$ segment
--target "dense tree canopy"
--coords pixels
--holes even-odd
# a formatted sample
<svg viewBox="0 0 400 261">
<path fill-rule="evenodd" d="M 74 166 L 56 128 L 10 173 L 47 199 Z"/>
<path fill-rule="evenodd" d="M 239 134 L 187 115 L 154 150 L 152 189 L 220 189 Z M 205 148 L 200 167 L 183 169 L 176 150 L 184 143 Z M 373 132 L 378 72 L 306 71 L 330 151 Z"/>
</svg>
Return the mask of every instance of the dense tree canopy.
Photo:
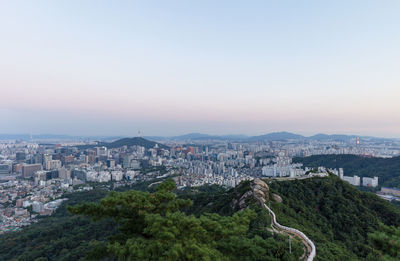
<svg viewBox="0 0 400 261">
<path fill-rule="evenodd" d="M 0 236 L 0 260 L 73 260 L 100 259 L 105 256 L 109 260 L 297 260 L 303 253 L 303 244 L 293 239 L 292 254 L 289 254 L 287 236 L 269 231 L 270 218 L 266 211 L 249 202 L 250 209 L 239 211 L 231 206 L 231 201 L 239 198 L 250 189 L 250 182 L 245 182 L 229 190 L 216 186 L 206 186 L 175 191 L 172 181 L 148 188 L 149 183 L 140 183 L 127 187 L 119 187 L 120 192 L 108 192 L 100 186 L 94 190 L 69 194 L 68 198 L 53 216 L 47 217 L 21 231 Z M 400 212 L 398 207 L 382 200 L 371 193 L 361 192 L 350 185 L 341 181 L 335 175 L 327 178 L 314 178 L 305 180 L 274 182 L 270 183 L 270 192 L 279 194 L 283 199 L 283 203 L 268 202 L 277 215 L 278 221 L 284 225 L 297 228 L 304 232 L 317 245 L 317 260 L 399 260 L 399 236 Z M 73 205 L 69 210 L 76 214 L 69 213 L 66 208 L 66 204 Z"/>
<path fill-rule="evenodd" d="M 272 207 L 282 223 L 299 229 L 309 236 L 316 244 L 318 253 L 317 258 L 321 260 L 344 260 L 366 258 L 372 253 L 374 247 L 367 234 L 379 231 L 382 223 L 391 226 L 400 226 L 400 213 L 399 208 L 383 200 L 371 193 L 362 192 L 333 175 L 327 178 L 316 178 L 304 180 L 277 182 L 272 183 L 270 188 L 284 199 L 284 204 L 272 203 Z"/>
<path fill-rule="evenodd" d="M 372 177 L 376 176 L 379 177 L 379 185 L 389 187 L 400 187 L 400 157 L 386 158 L 375 158 L 352 155 L 315 155 L 310 157 L 298 158 L 294 158 L 293 161 L 302 163 L 308 167 L 315 167 L 324 166 L 330 168 L 343 168 L 346 175 L 350 176 L 355 175 L 362 177 Z"/>
<path fill-rule="evenodd" d="M 251 231 L 258 216 L 256 211 L 248 209 L 230 216 L 221 216 L 215 213 L 205 213 L 198 217 L 179 211 L 192 204 L 191 200 L 178 198 L 173 192 L 175 188 L 174 182 L 170 180 L 160 185 L 154 193 L 144 192 L 132 190 L 120 193 L 113 192 L 99 203 L 85 203 L 68 209 L 73 213 L 88 215 L 95 219 L 104 218 L 113 218 L 119 225 L 119 233 L 113 237 L 105 246 L 106 251 L 98 251 L 103 255 L 117 257 L 122 260 L 268 260 L 275 258 L 288 260 L 295 259 L 295 255 L 288 255 L 285 242 L 273 239 L 264 226 L 264 233 L 257 234 L 257 230 Z M 298 244 L 295 249 L 298 255 L 302 253 L 301 248 Z"/>
<path fill-rule="evenodd" d="M 373 245 L 378 256 L 383 260 L 400 260 L 400 228 L 392 227 L 381 225 L 381 230 L 373 233 L 369 234 L 369 238 Z"/>
</svg>

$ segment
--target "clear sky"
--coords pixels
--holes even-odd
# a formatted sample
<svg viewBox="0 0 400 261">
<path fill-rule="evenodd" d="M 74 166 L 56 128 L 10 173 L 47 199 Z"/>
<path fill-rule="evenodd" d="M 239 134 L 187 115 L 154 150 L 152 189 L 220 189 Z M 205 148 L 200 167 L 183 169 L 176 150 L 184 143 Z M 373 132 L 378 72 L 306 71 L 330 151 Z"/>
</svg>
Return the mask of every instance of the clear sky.
<svg viewBox="0 0 400 261">
<path fill-rule="evenodd" d="M 0 5 L 0 133 L 45 133 L 79 135 L 136 135 L 139 129 L 145 135 L 176 135 L 191 132 L 200 132 L 214 134 L 242 134 L 254 135 L 275 131 L 289 131 L 307 135 L 321 132 L 400 137 L 400 1 L 337 0 L 333 1 L 266 1 L 167 1 L 101 1 L 97 0 L 39 1 L 4 0 Z"/>
</svg>

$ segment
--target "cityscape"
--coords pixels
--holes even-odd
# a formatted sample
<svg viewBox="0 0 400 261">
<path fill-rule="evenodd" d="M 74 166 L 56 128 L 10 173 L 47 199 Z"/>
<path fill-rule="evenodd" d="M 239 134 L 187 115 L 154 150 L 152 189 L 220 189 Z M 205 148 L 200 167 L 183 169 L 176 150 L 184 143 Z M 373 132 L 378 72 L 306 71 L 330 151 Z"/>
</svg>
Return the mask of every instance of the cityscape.
<svg viewBox="0 0 400 261">
<path fill-rule="evenodd" d="M 0 261 L 98 261 L 135 260 L 142 261 L 351 261 L 400 261 L 400 1 L 353 0 L 341 1 L 292 0 L 214 1 L 153 0 L 149 1 L 53 0 L 2 0 L 0 7 Z"/>
<path fill-rule="evenodd" d="M 368 157 L 392 157 L 400 155 L 400 140 L 381 141 L 371 138 L 360 141 L 359 137 L 342 140 L 306 140 L 302 139 L 239 141 L 232 140 L 224 141 L 213 139 L 208 140 L 184 139 L 179 141 L 166 138 L 160 143 L 149 141 L 140 137 L 130 139 L 123 139 L 115 142 L 128 141 L 141 141 L 145 145 L 122 145 L 117 147 L 94 141 L 72 141 L 50 144 L 39 142 L 19 140 L 3 140 L 0 145 L 0 218 L 0 233 L 17 230 L 39 220 L 40 216 L 51 215 L 64 200 L 69 200 L 64 194 L 76 191 L 91 190 L 95 184 L 106 184 L 112 188 L 128 184 L 160 178 L 171 177 L 175 180 L 178 188 L 195 187 L 214 184 L 227 187 L 235 187 L 243 181 L 259 178 L 280 179 L 301 179 L 318 176 L 324 177 L 330 173 L 355 186 L 376 187 L 380 184 L 378 177 L 346 176 L 344 168 L 330 169 L 321 166 L 317 169 L 306 167 L 301 163 L 293 163 L 292 158 L 328 154 L 353 154 Z M 385 192 L 383 197 L 394 196 L 399 194 Z"/>
</svg>

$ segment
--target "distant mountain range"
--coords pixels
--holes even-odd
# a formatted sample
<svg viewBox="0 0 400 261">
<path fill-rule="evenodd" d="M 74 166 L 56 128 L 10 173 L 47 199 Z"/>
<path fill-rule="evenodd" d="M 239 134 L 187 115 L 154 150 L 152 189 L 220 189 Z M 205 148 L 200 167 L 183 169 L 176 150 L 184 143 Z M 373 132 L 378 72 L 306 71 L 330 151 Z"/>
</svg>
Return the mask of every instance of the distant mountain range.
<svg viewBox="0 0 400 261">
<path fill-rule="evenodd" d="M 274 141 L 297 140 L 318 140 L 322 141 L 326 140 L 339 141 L 347 141 L 352 139 L 356 139 L 357 135 L 343 135 L 335 134 L 331 135 L 325 134 L 317 134 L 309 137 L 293 133 L 287 132 L 274 132 L 268 134 L 256 136 L 234 135 L 211 135 L 199 133 L 192 133 L 180 136 L 164 137 L 150 136 L 145 138 L 162 141 L 164 140 L 187 141 L 215 140 L 248 141 L 252 142 L 257 141 Z M 388 140 L 395 140 L 393 139 L 383 138 L 364 136 L 359 138 L 367 139 Z"/>
<path fill-rule="evenodd" d="M 301 135 L 287 132 L 273 132 L 275 133 L 264 134 L 266 135 L 254 136 L 250 137 L 247 139 L 253 141 L 262 140 L 272 141 L 283 140 L 296 140 L 303 139 L 307 138 Z"/>
<path fill-rule="evenodd" d="M 210 141 L 214 140 L 225 141 L 246 141 L 250 142 L 261 141 L 274 141 L 297 140 L 318 140 L 322 141 L 326 140 L 339 141 L 346 141 L 357 138 L 357 135 L 345 135 L 335 134 L 331 135 L 325 134 L 317 134 L 309 137 L 289 132 L 275 132 L 257 136 L 235 135 L 213 135 L 198 133 L 193 133 L 177 136 L 145 136 L 144 139 L 148 140 L 165 141 L 169 140 L 176 141 Z M 50 134 L 32 135 L 32 137 L 28 134 L 0 134 L 0 140 L 24 140 L 28 141 L 32 139 L 35 141 L 39 140 L 68 141 L 74 141 L 97 140 L 103 142 L 110 141 L 115 141 L 119 139 L 129 139 L 122 136 L 79 136 L 57 135 Z M 398 140 L 399 139 L 394 139 L 365 136 L 361 136 L 362 139 L 374 139 L 382 141 Z"/>
<path fill-rule="evenodd" d="M 244 140 L 248 139 L 248 136 L 242 135 L 220 135 L 222 136 L 217 135 L 213 135 L 198 133 L 191 133 L 183 135 L 169 137 L 163 136 L 148 136 L 145 138 L 156 140 L 173 140 L 177 141 L 192 140 Z"/>
</svg>

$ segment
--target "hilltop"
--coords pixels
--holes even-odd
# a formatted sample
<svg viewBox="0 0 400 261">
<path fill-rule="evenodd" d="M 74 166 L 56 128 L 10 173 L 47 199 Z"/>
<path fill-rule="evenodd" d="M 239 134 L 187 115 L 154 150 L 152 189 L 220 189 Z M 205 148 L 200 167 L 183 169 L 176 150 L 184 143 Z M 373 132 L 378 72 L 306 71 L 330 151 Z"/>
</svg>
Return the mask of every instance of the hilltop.
<svg viewBox="0 0 400 261">
<path fill-rule="evenodd" d="M 249 140 L 253 141 L 258 140 L 274 141 L 283 140 L 290 140 L 305 139 L 305 137 L 301 135 L 296 134 L 287 132 L 273 132 L 275 133 L 271 133 L 263 135 L 250 137 Z"/>
<path fill-rule="evenodd" d="M 400 209 L 388 202 L 381 199 L 374 194 L 360 191 L 353 186 L 333 175 L 327 178 L 318 178 L 290 181 L 274 182 L 270 185 L 271 191 L 281 195 L 284 204 L 271 203 L 271 207 L 282 224 L 296 228 L 304 232 L 317 245 L 317 260 L 357 260 L 370 258 L 376 261 L 377 247 L 370 239 L 371 235 L 380 231 L 383 225 L 400 227 Z"/>
<path fill-rule="evenodd" d="M 88 145 L 78 146 L 81 148 L 89 148 L 103 146 L 109 148 L 109 149 L 114 148 L 118 148 L 124 146 L 130 147 L 131 146 L 141 146 L 147 148 L 145 149 L 153 148 L 157 145 L 159 148 L 168 149 L 169 147 L 161 143 L 156 142 L 140 137 L 134 137 L 132 138 L 124 138 L 111 142 L 100 142 L 99 141 L 97 145 Z"/>
<path fill-rule="evenodd" d="M 303 245 L 294 238 L 291 255 L 287 247 L 287 236 L 274 232 L 270 226 L 271 222 L 268 212 L 258 206 L 253 197 L 255 193 L 254 186 L 249 180 L 234 188 L 228 189 L 214 185 L 187 189 L 178 192 L 178 198 L 165 191 L 160 194 L 150 194 L 128 190 L 122 194 L 110 194 L 104 202 L 103 206 L 96 204 L 83 205 L 73 209 L 74 213 L 85 213 L 91 215 L 107 217 L 96 223 L 83 216 L 70 214 L 66 210 L 66 204 L 76 205 L 86 200 L 96 202 L 106 194 L 105 190 L 97 190 L 69 195 L 70 200 L 57 210 L 54 216 L 49 217 L 18 232 L 0 236 L 0 259 L 8 260 L 14 258 L 21 260 L 34 260 L 40 256 L 44 260 L 78 260 L 90 252 L 99 255 L 104 253 L 106 241 L 120 242 L 118 248 L 124 245 L 127 237 L 142 245 L 138 250 L 144 255 L 160 249 L 151 247 L 161 242 L 172 249 L 177 247 L 173 242 L 199 242 L 198 248 L 209 250 L 200 255 L 210 255 L 220 260 L 297 260 L 303 253 Z M 388 247 L 386 238 L 395 238 L 394 227 L 400 226 L 400 209 L 370 193 L 360 191 L 333 175 L 326 178 L 316 178 L 301 180 L 268 182 L 268 187 L 262 190 L 263 198 L 275 213 L 279 222 L 283 225 L 295 228 L 305 233 L 317 246 L 317 260 L 376 260 L 386 255 L 387 260 L 397 260 L 396 246 Z M 138 213 L 136 208 L 141 208 L 141 203 L 132 208 L 129 202 L 137 200 L 157 205 Z M 148 190 L 155 193 L 154 186 L 138 184 L 132 188 Z M 145 239 L 137 238 L 136 233 L 148 228 Z M 182 235 L 171 229 L 170 223 L 182 230 Z M 147 218 L 142 219 L 141 215 L 152 209 Z M 157 207 L 158 197 L 163 197 L 162 204 Z M 122 203 L 123 208 L 115 208 L 111 205 Z M 189 246 L 185 244 L 183 253 L 187 254 Z M 181 211 L 176 212 L 179 205 L 184 206 Z M 201 227 L 210 226 L 205 232 Z M 115 222 L 122 222 L 122 226 L 117 226 Z M 130 228 L 130 219 L 135 226 Z M 187 205 L 189 200 L 193 202 L 191 206 Z M 147 223 L 142 227 L 143 219 Z M 191 260 L 200 260 L 197 256 Z M 164 212 L 171 208 L 172 212 Z M 221 233 L 227 235 L 220 238 Z M 131 247 L 136 248 L 135 243 Z"/>
<path fill-rule="evenodd" d="M 400 227 L 400 209 L 388 202 L 379 198 L 375 194 L 360 191 L 346 182 L 341 181 L 338 177 L 332 175 L 326 178 L 318 178 L 290 181 L 275 181 L 269 184 L 270 191 L 269 198 L 273 198 L 273 195 L 279 195 L 282 199 L 282 204 L 275 200 L 269 200 L 268 203 L 277 216 L 277 220 L 283 225 L 298 229 L 306 234 L 317 245 L 317 260 L 355 260 L 366 259 L 379 254 L 374 243 L 370 239 L 370 235 L 378 232 L 382 229 L 382 225 Z M 210 186 L 199 189 L 190 189 L 193 193 L 185 196 L 193 200 L 194 204 L 191 208 L 197 214 L 204 212 L 215 212 L 225 215 L 230 215 L 239 209 L 232 207 L 232 203 L 250 190 L 249 182 L 245 182 L 227 192 L 216 189 L 214 193 Z"/>
</svg>

